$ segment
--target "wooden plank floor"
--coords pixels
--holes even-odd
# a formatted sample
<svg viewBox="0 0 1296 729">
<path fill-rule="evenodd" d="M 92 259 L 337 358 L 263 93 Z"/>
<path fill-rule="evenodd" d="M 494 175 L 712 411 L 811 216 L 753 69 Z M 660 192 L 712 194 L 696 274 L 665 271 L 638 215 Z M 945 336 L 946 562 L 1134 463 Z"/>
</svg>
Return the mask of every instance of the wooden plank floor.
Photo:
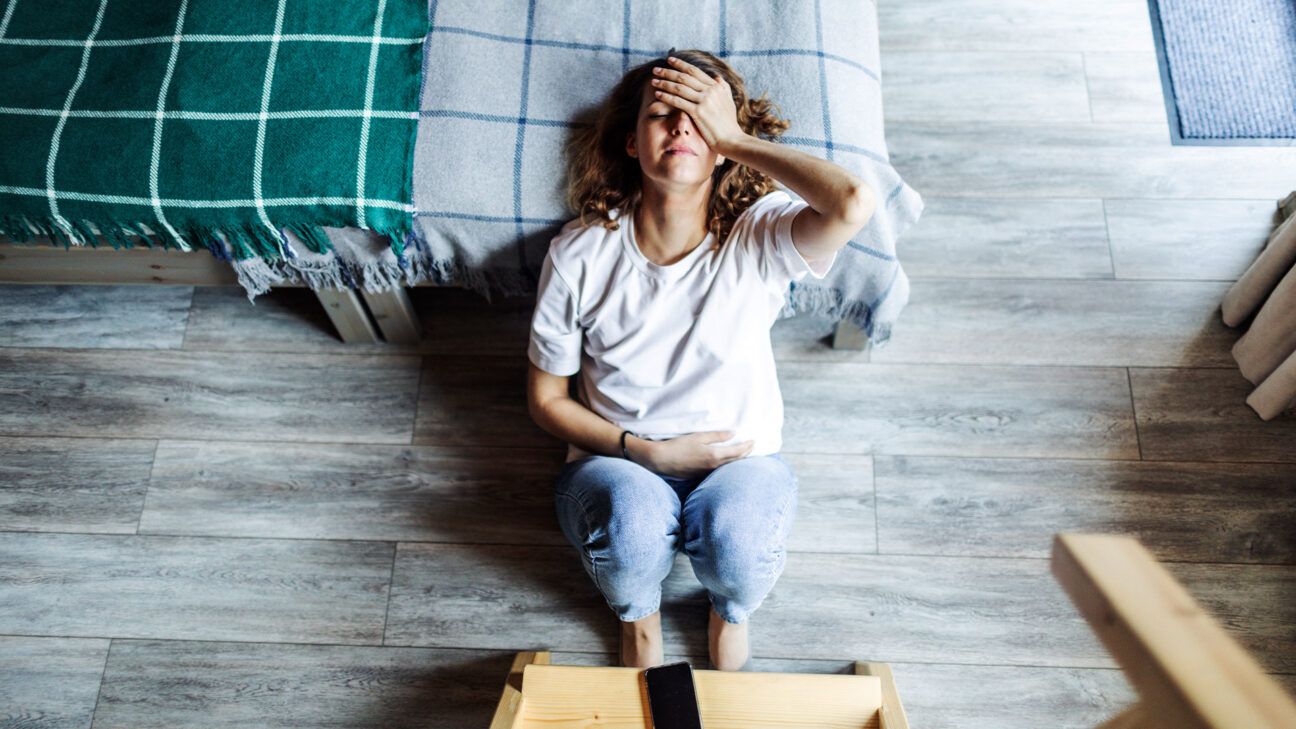
<svg viewBox="0 0 1296 729">
<path fill-rule="evenodd" d="M 1296 682 L 1296 413 L 1264 423 L 1242 402 L 1250 388 L 1228 355 L 1239 333 L 1219 323 L 1219 297 L 1256 256 L 1274 222 L 1274 202 L 1296 187 L 1296 148 L 1171 147 L 1144 2 L 1137 0 L 889 0 L 880 7 L 889 142 L 894 163 L 927 202 L 926 216 L 898 245 L 913 291 L 889 347 L 867 353 L 829 350 L 830 321 L 780 320 L 773 333 L 787 412 L 784 449 L 802 484 L 785 574 L 751 623 L 755 671 L 847 672 L 855 659 L 891 662 L 914 727 L 1092 727 L 1133 699 L 1130 688 L 1047 571 L 1050 536 L 1063 529 L 1134 534 L 1290 689 Z M 0 297 L 0 727 L 485 726 L 516 650 L 552 649 L 556 663 L 614 665 L 618 625 L 557 528 L 550 489 L 565 447 L 528 420 L 523 397 L 530 300 L 486 302 L 467 291 L 419 289 L 412 294 L 428 331 L 418 346 L 341 345 L 309 291 L 279 290 L 249 306 L 241 288 L 7 286 Z M 663 589 L 667 657 L 706 666 L 706 597 L 682 554 Z"/>
</svg>

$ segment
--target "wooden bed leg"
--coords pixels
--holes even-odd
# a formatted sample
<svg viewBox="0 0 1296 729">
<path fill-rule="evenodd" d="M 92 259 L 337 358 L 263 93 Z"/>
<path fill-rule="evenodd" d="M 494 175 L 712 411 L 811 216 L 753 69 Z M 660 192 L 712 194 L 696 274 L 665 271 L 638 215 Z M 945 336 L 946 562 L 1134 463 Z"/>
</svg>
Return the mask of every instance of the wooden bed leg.
<svg viewBox="0 0 1296 729">
<path fill-rule="evenodd" d="M 375 293 L 362 291 L 363 296 L 376 323 L 386 341 L 393 344 L 417 344 L 421 339 L 421 327 L 416 313 L 405 289 L 397 287 L 386 291 Z"/>
<path fill-rule="evenodd" d="M 1278 204 L 1279 211 L 1281 219 L 1284 220 L 1296 213 L 1296 191 L 1293 191 L 1282 200 Z"/>
<path fill-rule="evenodd" d="M 356 292 L 350 289 L 323 288 L 315 290 L 317 297 L 325 309 L 342 340 L 347 343 L 372 343 L 380 341 L 378 335 Z"/>
<path fill-rule="evenodd" d="M 882 705 L 879 711 L 879 729 L 910 729 L 894 680 L 889 664 L 872 662 L 854 661 L 854 675 L 870 675 L 881 678 L 882 700 Z"/>
<path fill-rule="evenodd" d="M 851 322 L 844 320 L 836 322 L 833 338 L 832 348 L 839 350 L 853 350 L 864 351 L 868 340 L 863 331 Z"/>
</svg>

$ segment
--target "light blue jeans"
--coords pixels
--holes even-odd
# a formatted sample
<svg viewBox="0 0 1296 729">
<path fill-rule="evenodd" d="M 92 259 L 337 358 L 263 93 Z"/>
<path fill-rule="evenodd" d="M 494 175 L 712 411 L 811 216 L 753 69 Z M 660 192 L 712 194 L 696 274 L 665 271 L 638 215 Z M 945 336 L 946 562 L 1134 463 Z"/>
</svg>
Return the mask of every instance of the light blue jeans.
<svg viewBox="0 0 1296 729">
<path fill-rule="evenodd" d="M 779 453 L 746 457 L 725 463 L 702 476 L 680 478 L 661 474 L 621 457 L 593 455 L 566 463 L 555 480 L 555 504 L 559 524 L 567 540 L 579 550 L 584 568 L 619 619 L 628 622 L 644 618 L 659 610 L 663 582 L 670 572 L 678 549 L 684 549 L 717 614 L 729 623 L 744 623 L 770 592 L 786 564 L 786 541 L 796 513 L 798 478 Z"/>
</svg>

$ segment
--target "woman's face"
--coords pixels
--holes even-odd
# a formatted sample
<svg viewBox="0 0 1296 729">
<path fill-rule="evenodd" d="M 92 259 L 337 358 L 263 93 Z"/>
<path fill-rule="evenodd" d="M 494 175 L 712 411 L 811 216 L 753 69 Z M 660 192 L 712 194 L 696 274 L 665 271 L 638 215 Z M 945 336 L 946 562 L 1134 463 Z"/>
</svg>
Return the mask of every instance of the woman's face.
<svg viewBox="0 0 1296 729">
<path fill-rule="evenodd" d="M 712 150 L 705 142 L 687 113 L 654 96 L 654 88 L 646 83 L 642 95 L 635 133 L 628 138 L 626 150 L 629 155 L 638 159 L 644 176 L 666 187 L 695 186 L 709 180 L 714 168 L 724 163 L 725 158 Z M 680 147 L 685 148 L 692 153 L 672 150 Z"/>
</svg>

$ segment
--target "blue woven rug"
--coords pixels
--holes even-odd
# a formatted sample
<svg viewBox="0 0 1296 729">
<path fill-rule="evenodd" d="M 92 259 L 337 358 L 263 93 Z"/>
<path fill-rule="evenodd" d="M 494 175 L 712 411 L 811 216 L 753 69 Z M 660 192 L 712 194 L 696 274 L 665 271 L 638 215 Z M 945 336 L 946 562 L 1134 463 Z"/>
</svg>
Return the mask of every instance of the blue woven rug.
<svg viewBox="0 0 1296 729">
<path fill-rule="evenodd" d="M 1296 139 L 1296 0 L 1149 0 L 1172 128 L 1181 139 Z"/>
</svg>

